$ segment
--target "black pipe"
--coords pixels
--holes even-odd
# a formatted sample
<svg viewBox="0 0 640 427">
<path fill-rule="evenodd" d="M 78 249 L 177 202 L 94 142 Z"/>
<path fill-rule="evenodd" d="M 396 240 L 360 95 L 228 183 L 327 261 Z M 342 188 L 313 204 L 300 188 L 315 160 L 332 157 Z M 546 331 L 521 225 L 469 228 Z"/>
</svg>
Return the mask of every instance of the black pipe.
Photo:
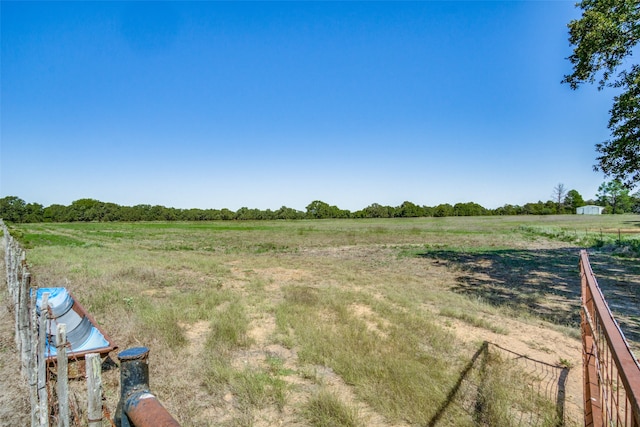
<svg viewBox="0 0 640 427">
<path fill-rule="evenodd" d="M 145 347 L 137 347 L 123 351 L 117 355 L 120 362 L 121 392 L 120 400 L 116 409 L 115 420 L 116 427 L 147 427 L 174 426 L 179 427 L 179 425 L 149 390 L 149 370 L 148 361 L 149 349 Z"/>
<path fill-rule="evenodd" d="M 149 380 L 148 361 L 149 349 L 145 347 L 135 347 L 123 351 L 118 354 L 118 358 L 120 362 L 120 379 L 121 393 L 115 416 L 115 423 L 117 427 L 132 427 L 126 414 L 123 414 L 123 408 L 129 396 L 139 391 L 144 391 L 149 392 Z"/>
</svg>

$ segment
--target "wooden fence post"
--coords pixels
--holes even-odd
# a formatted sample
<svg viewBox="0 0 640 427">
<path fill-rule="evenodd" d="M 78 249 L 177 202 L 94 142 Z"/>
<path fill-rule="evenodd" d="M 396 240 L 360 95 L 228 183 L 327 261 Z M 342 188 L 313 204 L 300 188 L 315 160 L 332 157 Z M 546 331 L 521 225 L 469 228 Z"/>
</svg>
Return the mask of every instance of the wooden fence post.
<svg viewBox="0 0 640 427">
<path fill-rule="evenodd" d="M 30 273 L 25 268 L 21 267 L 23 271 L 20 284 L 19 317 L 20 341 L 20 349 L 22 361 L 22 371 L 25 378 L 28 378 L 28 369 L 30 361 L 30 345 L 31 343 L 29 337 L 29 299 L 30 279 L 31 281 Z"/>
<path fill-rule="evenodd" d="M 26 259 L 26 253 L 19 244 L 10 234 L 4 222 L 0 218 L 0 228 L 2 232 L 2 243 L 4 247 L 5 267 L 7 286 L 14 312 L 16 349 L 20 357 L 21 371 L 29 386 L 29 395 L 31 406 L 31 426 L 49 426 L 48 395 L 46 387 L 46 367 L 44 355 L 44 343 L 46 332 L 46 308 L 44 312 L 42 318 L 38 320 L 36 308 L 36 291 L 31 289 L 31 275 L 28 270 Z M 42 325 L 40 329 L 44 338 L 39 341 L 38 325 L 41 319 Z M 69 422 L 67 415 L 66 427 Z M 44 305 L 48 304 L 47 298 Z"/>
<path fill-rule="evenodd" d="M 31 414 L 31 427 L 40 426 L 39 419 L 38 388 L 37 377 L 37 361 L 38 357 L 37 353 L 38 345 L 38 339 L 37 328 L 38 322 L 36 306 L 36 290 L 32 288 L 30 295 L 30 303 L 29 307 L 30 313 L 30 326 L 29 331 L 30 341 L 29 339 L 30 350 L 29 369 L 28 367 L 29 377 L 28 377 L 30 392 Z"/>
<path fill-rule="evenodd" d="M 45 354 L 47 337 L 47 325 L 48 301 L 49 293 L 45 292 L 42 296 L 39 321 L 38 336 L 38 349 L 37 353 L 38 357 L 37 378 L 38 388 L 39 406 L 40 426 L 49 427 L 49 408 L 48 401 L 47 378 L 46 363 L 47 355 Z"/>
<path fill-rule="evenodd" d="M 88 411 L 87 415 L 88 421 L 88 427 L 102 427 L 102 389 L 101 366 L 101 359 L 99 354 L 95 353 L 90 354 L 86 355 L 85 360 L 88 395 Z"/>
<path fill-rule="evenodd" d="M 57 381 L 58 413 L 58 427 L 69 427 L 69 407 L 68 384 L 68 362 L 66 348 L 66 343 L 67 339 L 66 334 L 66 324 L 58 324 L 57 327 L 56 341 L 57 357 Z"/>
<path fill-rule="evenodd" d="M 10 263 L 11 265 L 11 278 L 13 302 L 14 306 L 15 334 L 16 349 L 19 353 L 21 351 L 20 340 L 20 306 L 19 302 L 20 298 L 20 281 L 18 280 L 17 267 L 17 254 L 14 252 L 16 247 L 12 247 L 12 254 Z"/>
</svg>

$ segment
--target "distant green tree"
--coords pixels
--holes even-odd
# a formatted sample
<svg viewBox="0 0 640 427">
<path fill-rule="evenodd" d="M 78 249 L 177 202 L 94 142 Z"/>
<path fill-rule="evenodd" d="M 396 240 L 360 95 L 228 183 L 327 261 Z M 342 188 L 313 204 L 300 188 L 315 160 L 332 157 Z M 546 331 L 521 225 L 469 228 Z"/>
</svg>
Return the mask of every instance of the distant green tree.
<svg viewBox="0 0 640 427">
<path fill-rule="evenodd" d="M 605 182 L 599 186 L 598 191 L 596 195 L 601 205 L 606 206 L 610 206 L 613 214 L 622 213 L 631 209 L 631 200 L 629 196 L 629 191 L 620 180 L 615 179 L 611 181 Z"/>
<path fill-rule="evenodd" d="M 213 209 L 206 209 L 206 217 L 208 221 L 220 220 L 221 218 L 221 214 L 219 210 Z"/>
<path fill-rule="evenodd" d="M 102 204 L 102 214 L 101 221 L 121 221 L 121 206 L 117 204 L 108 202 Z"/>
<path fill-rule="evenodd" d="M 426 205 L 424 205 L 421 207 L 423 214 L 423 216 L 428 217 L 433 217 L 434 215 L 434 208 Z"/>
<path fill-rule="evenodd" d="M 576 213 L 577 208 L 585 205 L 584 199 L 580 193 L 577 190 L 573 189 L 568 191 L 566 196 L 564 200 L 564 204 L 567 208 L 571 210 L 571 213 Z"/>
<path fill-rule="evenodd" d="M 422 208 L 413 203 L 405 200 L 402 204 L 395 209 L 396 216 L 405 217 L 420 217 L 425 215 Z"/>
<path fill-rule="evenodd" d="M 329 204 L 323 201 L 315 200 L 306 206 L 306 211 L 307 217 L 317 219 L 332 218 L 333 210 Z"/>
<path fill-rule="evenodd" d="M 306 213 L 307 217 L 316 219 L 327 218 L 329 217 L 330 207 L 328 203 L 318 200 L 314 200 L 310 204 L 306 206 Z"/>
<path fill-rule="evenodd" d="M 550 215 L 555 213 L 557 207 L 555 201 L 550 200 L 546 202 L 539 201 L 536 203 L 526 203 L 523 207 L 523 214 L 532 215 Z"/>
<path fill-rule="evenodd" d="M 582 83 L 593 83 L 598 79 L 598 90 L 607 86 L 616 88 L 620 94 L 615 96 L 608 125 L 612 136 L 610 140 L 597 144 L 596 148 L 600 155 L 594 168 L 618 180 L 628 188 L 640 182 L 640 67 L 637 62 L 637 45 L 640 40 L 640 8 L 637 0 L 584 0 L 577 4 L 583 11 L 580 19 L 569 22 L 570 43 L 575 47 L 569 59 L 573 67 L 573 72 L 562 80 L 576 90 Z"/>
<path fill-rule="evenodd" d="M 190 209 L 181 210 L 178 216 L 181 220 L 190 221 L 202 221 L 207 220 L 208 214 L 205 210 L 201 209 L 194 208 Z"/>
<path fill-rule="evenodd" d="M 258 209 L 252 208 L 252 209 L 245 207 L 241 207 L 235 214 L 235 220 L 260 220 L 269 219 L 266 211 L 262 211 Z"/>
<path fill-rule="evenodd" d="M 275 211 L 274 214 L 275 219 L 284 219 L 286 220 L 301 219 L 305 214 L 292 208 L 287 207 L 283 206 Z"/>
<path fill-rule="evenodd" d="M 15 196 L 8 196 L 0 199 L 0 218 L 1 218 L 8 222 L 14 222 L 16 223 L 23 222 L 26 211 L 26 205 L 25 201 Z"/>
<path fill-rule="evenodd" d="M 227 208 L 222 208 L 220 211 L 220 215 L 222 220 L 230 220 L 234 219 L 235 215 L 235 213 Z"/>
<path fill-rule="evenodd" d="M 123 221 L 149 221 L 150 217 L 151 205 L 145 204 L 139 204 L 134 206 L 128 207 L 123 211 Z"/>
<path fill-rule="evenodd" d="M 249 208 L 247 207 L 241 207 L 235 212 L 235 216 L 234 219 L 239 220 L 243 220 L 254 219 L 250 217 Z"/>
<path fill-rule="evenodd" d="M 44 218 L 44 210 L 43 205 L 36 203 L 28 203 L 25 207 L 25 211 L 23 219 L 23 222 L 34 223 L 43 222 Z"/>
<path fill-rule="evenodd" d="M 95 199 L 83 198 L 72 202 L 68 209 L 69 215 L 69 221 L 81 221 L 85 222 L 92 221 L 101 221 L 105 213 L 104 208 L 104 203 Z"/>
<path fill-rule="evenodd" d="M 341 219 L 349 218 L 351 217 L 351 213 L 349 210 L 341 209 L 334 205 L 330 205 L 331 211 L 330 218 L 343 218 Z"/>
<path fill-rule="evenodd" d="M 495 209 L 493 213 L 496 215 L 519 215 L 523 213 L 523 208 L 518 205 L 514 205 L 506 204 L 503 206 Z"/>
<path fill-rule="evenodd" d="M 306 217 L 314 219 L 335 218 L 347 218 L 351 217 L 351 212 L 347 210 L 343 210 L 334 205 L 330 205 L 327 203 L 322 201 L 316 200 L 307 205 L 306 210 Z"/>
<path fill-rule="evenodd" d="M 171 221 L 177 219 L 180 215 L 180 210 L 173 208 L 168 208 L 162 205 L 155 205 L 148 208 L 146 214 L 147 220 L 158 221 Z M 200 220 L 204 220 L 205 216 L 204 211 L 200 209 Z"/>
<path fill-rule="evenodd" d="M 454 216 L 479 216 L 486 215 L 490 212 L 487 209 L 477 203 L 473 202 L 469 202 L 465 203 L 458 203 L 454 205 Z"/>
<path fill-rule="evenodd" d="M 266 220 L 271 220 L 276 219 L 275 212 L 270 209 L 265 209 L 267 210 L 261 211 L 261 219 Z"/>
<path fill-rule="evenodd" d="M 64 222 L 68 221 L 68 210 L 66 206 L 59 204 L 53 204 L 43 209 L 43 218 L 44 222 Z"/>
<path fill-rule="evenodd" d="M 435 207 L 433 212 L 433 216 L 436 217 L 443 217 L 454 216 L 454 208 L 451 204 L 447 203 L 443 204 L 440 204 Z"/>
<path fill-rule="evenodd" d="M 393 216 L 395 209 L 389 206 L 384 206 L 377 203 L 373 203 L 365 208 L 360 212 L 360 217 L 369 218 L 388 218 Z"/>
</svg>

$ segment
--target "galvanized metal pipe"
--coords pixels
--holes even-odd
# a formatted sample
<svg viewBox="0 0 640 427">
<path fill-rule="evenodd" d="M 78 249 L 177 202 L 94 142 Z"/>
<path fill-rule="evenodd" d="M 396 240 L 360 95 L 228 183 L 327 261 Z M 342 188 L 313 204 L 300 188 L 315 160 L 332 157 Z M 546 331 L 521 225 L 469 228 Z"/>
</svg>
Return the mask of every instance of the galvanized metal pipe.
<svg viewBox="0 0 640 427">
<path fill-rule="evenodd" d="M 117 427 L 179 427 L 178 423 L 168 412 L 150 391 L 149 386 L 149 372 L 148 361 L 149 349 L 145 347 L 135 347 L 119 353 L 118 358 L 120 362 L 121 384 L 121 395 L 115 415 L 115 423 Z"/>
</svg>

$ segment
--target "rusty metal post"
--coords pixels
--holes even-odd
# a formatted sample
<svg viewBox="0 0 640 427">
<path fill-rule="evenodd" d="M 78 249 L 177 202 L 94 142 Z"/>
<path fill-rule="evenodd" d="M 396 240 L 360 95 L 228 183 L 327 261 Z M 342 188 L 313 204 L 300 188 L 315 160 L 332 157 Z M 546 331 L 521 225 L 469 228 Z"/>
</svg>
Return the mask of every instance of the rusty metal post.
<svg viewBox="0 0 640 427">
<path fill-rule="evenodd" d="M 145 347 L 135 347 L 119 353 L 118 358 L 120 362 L 121 384 L 121 397 L 115 415 L 115 422 L 117 427 L 179 427 L 178 423 L 167 411 L 150 391 L 149 386 L 149 374 L 148 361 L 149 349 Z"/>
</svg>

